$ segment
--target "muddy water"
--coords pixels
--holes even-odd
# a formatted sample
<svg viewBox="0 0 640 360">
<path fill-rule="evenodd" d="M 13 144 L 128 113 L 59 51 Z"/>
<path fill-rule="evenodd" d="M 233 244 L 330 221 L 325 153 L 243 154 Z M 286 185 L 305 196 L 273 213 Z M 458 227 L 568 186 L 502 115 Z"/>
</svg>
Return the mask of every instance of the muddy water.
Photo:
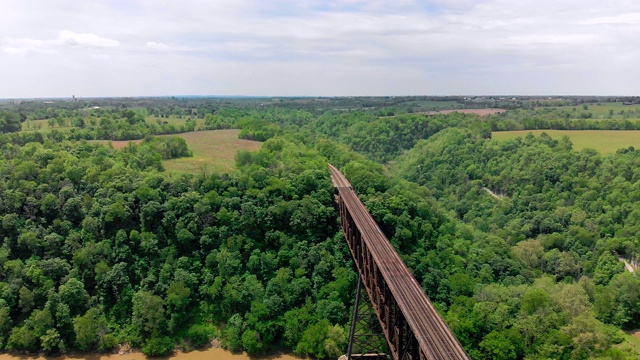
<svg viewBox="0 0 640 360">
<path fill-rule="evenodd" d="M 193 351 L 184 353 L 178 352 L 172 356 L 167 358 L 151 358 L 154 359 L 182 360 L 257 360 L 261 359 L 268 360 L 302 360 L 294 356 L 284 354 L 272 355 L 264 357 L 251 357 L 244 353 L 235 354 L 220 348 L 210 348 L 202 351 Z M 20 359 L 29 360 L 78 360 L 82 359 L 93 360 L 145 360 L 150 359 L 141 353 L 132 353 L 128 354 L 109 354 L 103 355 L 101 354 L 91 355 L 55 357 L 46 357 L 28 356 L 5 354 L 0 354 L 0 360 L 16 360 Z"/>
</svg>

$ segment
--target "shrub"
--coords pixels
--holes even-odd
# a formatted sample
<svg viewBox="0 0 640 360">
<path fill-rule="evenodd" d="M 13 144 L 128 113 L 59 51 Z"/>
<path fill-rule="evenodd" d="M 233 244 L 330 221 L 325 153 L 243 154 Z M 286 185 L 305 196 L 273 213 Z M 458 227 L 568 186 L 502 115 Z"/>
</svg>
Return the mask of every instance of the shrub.
<svg viewBox="0 0 640 360">
<path fill-rule="evenodd" d="M 174 343 L 172 339 L 168 337 L 153 337 L 143 346 L 142 351 L 145 355 L 150 356 L 166 356 L 172 354 L 174 350 Z"/>
<path fill-rule="evenodd" d="M 197 324 L 190 327 L 187 333 L 187 340 L 189 340 L 194 347 L 199 348 L 204 347 L 210 341 L 213 336 L 215 332 L 215 328 L 210 325 L 205 325 Z"/>
</svg>

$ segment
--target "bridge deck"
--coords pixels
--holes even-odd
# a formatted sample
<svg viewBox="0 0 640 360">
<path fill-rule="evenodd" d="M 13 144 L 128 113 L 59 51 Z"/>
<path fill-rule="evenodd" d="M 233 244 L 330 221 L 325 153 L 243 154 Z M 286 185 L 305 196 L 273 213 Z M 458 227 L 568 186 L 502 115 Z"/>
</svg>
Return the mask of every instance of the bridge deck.
<svg viewBox="0 0 640 360">
<path fill-rule="evenodd" d="M 352 220 L 359 234 L 355 236 L 365 250 L 362 256 L 362 249 L 355 249 L 356 245 L 352 246 L 353 240 L 351 240 L 350 247 L 364 283 L 396 360 L 405 354 L 399 345 L 398 338 L 414 339 L 410 335 L 399 336 L 400 329 L 389 323 L 389 304 L 397 306 L 402 314 L 395 314 L 396 318 L 405 320 L 419 346 L 418 358 L 431 359 L 468 359 L 467 355 L 451 331 L 437 312 L 417 282 L 355 193 L 347 179 L 334 167 L 329 165 L 333 184 L 336 188 L 340 199 L 341 211 L 346 210 L 347 214 L 341 214 L 341 218 Z M 373 261 L 373 271 L 365 269 L 369 255 Z M 377 286 L 383 288 L 377 290 L 367 285 L 375 282 L 382 284 Z M 393 299 L 389 299 L 384 296 L 387 289 Z M 378 273 L 383 279 L 377 279 Z M 346 232 L 347 242 L 350 240 Z"/>
</svg>

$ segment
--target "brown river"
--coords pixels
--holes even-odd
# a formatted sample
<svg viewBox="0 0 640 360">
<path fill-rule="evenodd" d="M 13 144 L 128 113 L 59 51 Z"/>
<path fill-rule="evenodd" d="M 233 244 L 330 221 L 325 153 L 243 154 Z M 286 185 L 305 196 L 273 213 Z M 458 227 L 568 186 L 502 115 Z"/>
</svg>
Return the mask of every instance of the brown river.
<svg viewBox="0 0 640 360">
<path fill-rule="evenodd" d="M 210 348 L 205 350 L 186 352 L 176 352 L 173 356 L 162 358 L 163 357 L 148 358 L 141 353 L 115 354 L 92 354 L 72 356 L 46 357 L 42 356 L 38 357 L 33 355 L 29 356 L 8 354 L 0 354 L 0 360 L 16 360 L 20 359 L 31 360 L 78 360 L 82 359 L 93 360 L 138 360 L 157 359 L 180 360 L 257 360 L 261 359 L 268 360 L 302 360 L 299 358 L 285 354 L 278 354 L 261 357 L 251 357 L 244 353 L 239 353 L 235 354 L 220 348 Z"/>
</svg>

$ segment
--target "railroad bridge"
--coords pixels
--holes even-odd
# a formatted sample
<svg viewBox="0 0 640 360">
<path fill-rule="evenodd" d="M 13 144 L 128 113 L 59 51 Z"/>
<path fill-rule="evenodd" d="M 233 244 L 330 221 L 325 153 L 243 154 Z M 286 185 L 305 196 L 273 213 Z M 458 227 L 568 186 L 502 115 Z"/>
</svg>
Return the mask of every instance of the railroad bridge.
<svg viewBox="0 0 640 360">
<path fill-rule="evenodd" d="M 395 360 L 408 359 L 469 359 L 462 347 L 433 306 L 415 279 L 366 209 L 343 174 L 333 166 L 329 165 L 332 182 L 336 190 L 336 198 L 340 215 L 342 229 L 359 273 L 358 287 L 349 343 L 346 356 L 348 359 L 357 358 L 380 358 L 382 354 L 352 354 L 352 347 L 360 289 L 365 289 L 388 345 L 391 358 Z"/>
</svg>

